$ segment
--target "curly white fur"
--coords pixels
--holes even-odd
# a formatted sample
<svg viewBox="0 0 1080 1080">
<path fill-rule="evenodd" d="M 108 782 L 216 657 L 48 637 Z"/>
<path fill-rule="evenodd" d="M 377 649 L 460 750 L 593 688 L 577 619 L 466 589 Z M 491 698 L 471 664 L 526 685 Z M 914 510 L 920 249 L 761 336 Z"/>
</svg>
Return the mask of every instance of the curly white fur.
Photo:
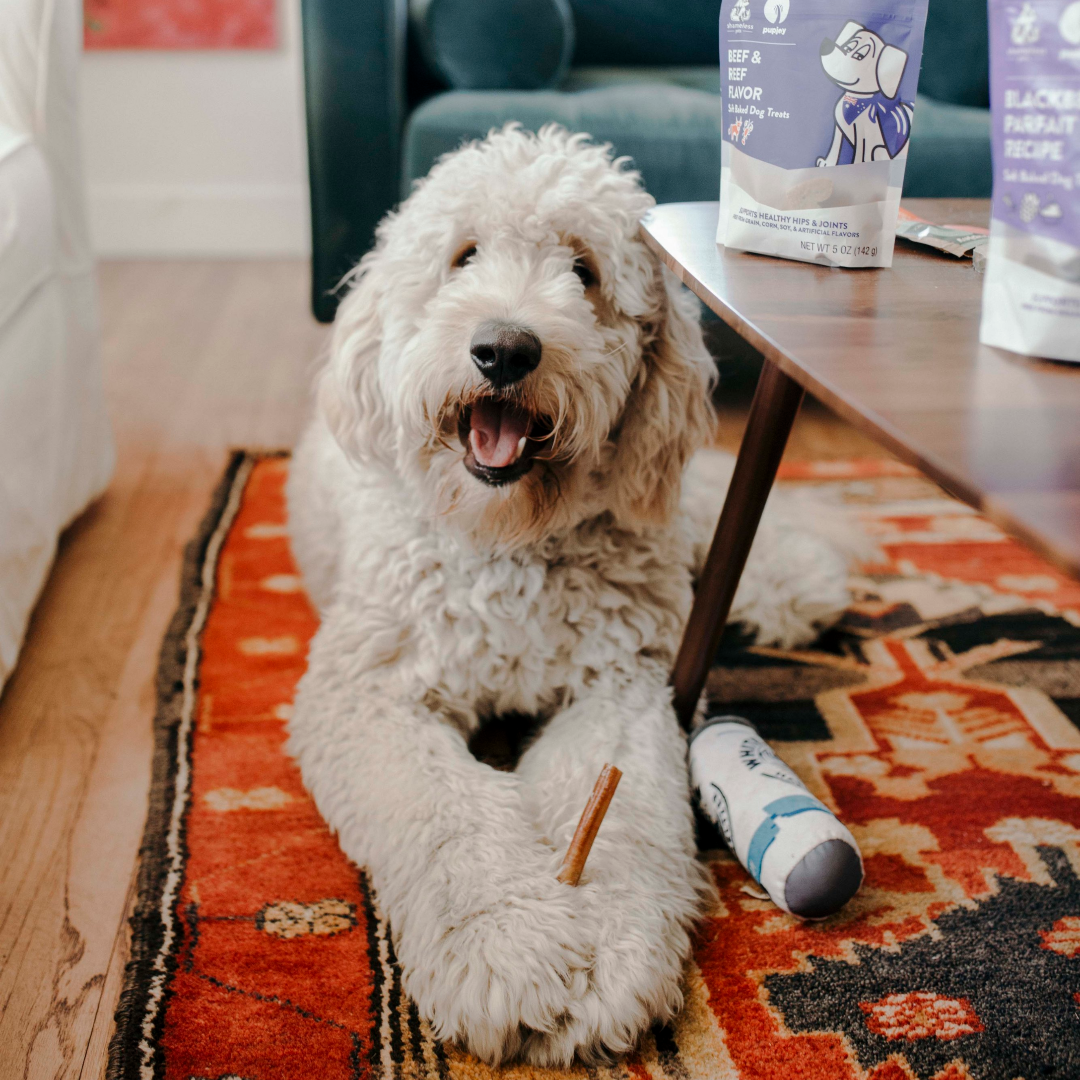
<svg viewBox="0 0 1080 1080">
<path fill-rule="evenodd" d="M 444 158 L 379 230 L 376 248 L 362 260 L 339 312 L 330 361 L 320 380 L 317 415 L 296 453 L 289 488 L 291 535 L 309 590 L 323 615 L 292 717 L 290 745 L 320 809 L 352 859 L 367 866 L 389 918 L 407 989 L 439 1037 L 457 1040 L 491 1063 L 517 1055 L 548 1066 L 630 1049 L 646 1026 L 678 1011 L 682 967 L 708 884 L 695 855 L 683 737 L 674 716 L 666 679 L 690 605 L 693 566 L 714 526 L 731 468 L 729 458 L 704 451 L 681 483 L 689 458 L 710 437 L 713 365 L 702 343 L 695 304 L 638 238 L 638 223 L 652 204 L 637 175 L 587 139 L 550 126 L 534 137 L 512 126 Z M 457 418 L 488 391 L 469 353 L 474 328 L 492 318 L 529 327 L 543 343 L 540 366 L 508 392 L 521 407 L 550 420 L 554 432 L 530 471 L 515 483 L 492 488 L 466 471 Z M 737 598 L 735 614 L 771 642 L 805 642 L 847 603 L 844 556 L 779 513 L 767 517 Z M 625 773 L 577 889 L 556 881 L 560 859 L 604 761 Z M 505 711 L 543 715 L 546 724 L 513 773 L 497 772 L 470 755 L 466 740 L 487 718 Z M 585 260 L 595 280 L 574 273 Z"/>
</svg>

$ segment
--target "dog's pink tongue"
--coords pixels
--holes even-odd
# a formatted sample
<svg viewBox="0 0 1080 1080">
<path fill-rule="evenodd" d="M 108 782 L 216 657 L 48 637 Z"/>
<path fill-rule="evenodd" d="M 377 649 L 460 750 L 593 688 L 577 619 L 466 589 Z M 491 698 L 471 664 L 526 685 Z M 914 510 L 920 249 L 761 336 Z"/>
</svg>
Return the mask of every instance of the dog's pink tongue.
<svg viewBox="0 0 1080 1080">
<path fill-rule="evenodd" d="M 507 403 L 489 399 L 475 403 L 471 411 L 469 442 L 477 463 L 490 468 L 501 468 L 513 463 L 519 457 L 518 446 L 522 438 L 528 435 L 531 420 L 528 414 Z"/>
</svg>

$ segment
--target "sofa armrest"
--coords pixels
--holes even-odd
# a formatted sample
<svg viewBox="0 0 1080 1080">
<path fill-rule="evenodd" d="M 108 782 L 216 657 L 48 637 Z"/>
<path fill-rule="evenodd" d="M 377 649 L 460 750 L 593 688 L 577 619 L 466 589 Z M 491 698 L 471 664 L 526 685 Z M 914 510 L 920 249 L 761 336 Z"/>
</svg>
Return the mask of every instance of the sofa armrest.
<svg viewBox="0 0 1080 1080">
<path fill-rule="evenodd" d="M 338 300 L 332 289 L 371 245 L 376 224 L 398 200 L 400 185 L 400 140 L 405 112 L 405 41 L 408 11 L 404 0 L 303 0 L 303 37 L 312 224 L 312 305 L 315 317 L 324 322 L 332 321 Z"/>
</svg>

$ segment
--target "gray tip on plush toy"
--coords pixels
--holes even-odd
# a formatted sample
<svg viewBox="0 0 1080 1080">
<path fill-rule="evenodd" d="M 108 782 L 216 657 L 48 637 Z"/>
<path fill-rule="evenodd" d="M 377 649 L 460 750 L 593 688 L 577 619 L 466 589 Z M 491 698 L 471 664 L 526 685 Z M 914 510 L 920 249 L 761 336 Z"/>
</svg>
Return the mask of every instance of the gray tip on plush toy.
<svg viewBox="0 0 1080 1080">
<path fill-rule="evenodd" d="M 816 846 L 803 857 L 790 872 L 785 883 L 785 901 L 791 913 L 806 919 L 820 919 L 837 912 L 853 897 L 862 882 L 863 870 L 858 853 L 845 840 L 829 839 Z"/>
</svg>

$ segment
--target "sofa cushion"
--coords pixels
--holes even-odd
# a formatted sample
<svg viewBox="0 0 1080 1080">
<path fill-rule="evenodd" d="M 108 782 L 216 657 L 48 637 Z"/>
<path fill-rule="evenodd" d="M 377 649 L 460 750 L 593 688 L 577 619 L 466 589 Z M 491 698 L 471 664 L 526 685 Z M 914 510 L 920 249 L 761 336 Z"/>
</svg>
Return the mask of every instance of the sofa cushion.
<svg viewBox="0 0 1080 1080">
<path fill-rule="evenodd" d="M 986 0 L 930 0 L 925 34 L 923 58 L 918 91 L 936 100 L 960 105 L 989 107 L 989 55 L 987 5 Z"/>
<path fill-rule="evenodd" d="M 718 0 L 577 0 L 570 0 L 575 20 L 577 45 L 573 65 L 716 65 L 718 58 Z M 939 100 L 973 106 L 988 105 L 988 49 L 986 0 L 929 0 L 920 90 Z"/>
<path fill-rule="evenodd" d="M 915 107 L 903 193 L 910 197 L 990 197 L 992 184 L 989 110 L 952 104 L 919 95 Z"/>
<path fill-rule="evenodd" d="M 638 81 L 572 91 L 506 92 L 453 91 L 431 98 L 415 110 L 407 124 L 404 143 L 404 196 L 412 180 L 425 175 L 437 158 L 469 139 L 478 139 L 509 121 L 519 121 L 526 129 L 536 130 L 547 122 L 558 122 L 573 131 L 587 131 L 599 142 L 612 142 L 618 155 L 629 155 L 642 173 L 646 186 L 659 202 L 717 198 L 720 172 L 720 113 L 717 94 L 664 81 Z"/>
<path fill-rule="evenodd" d="M 720 92 L 720 74 L 718 66 L 714 64 L 695 66 L 618 67 L 573 67 L 559 88 L 566 92 L 571 92 L 629 85 L 666 84 L 716 95 Z"/>
<path fill-rule="evenodd" d="M 410 22 L 428 66 L 450 86 L 459 89 L 503 89 L 532 90 L 557 85 L 566 74 L 574 48 L 574 24 L 568 0 L 410 0 Z"/>
<path fill-rule="evenodd" d="M 413 179 L 425 175 L 436 159 L 467 140 L 484 137 L 490 129 L 515 119 L 532 131 L 553 120 L 575 131 L 588 131 L 597 141 L 613 143 L 617 154 L 630 156 L 657 202 L 707 200 L 719 197 L 721 122 L 718 67 L 651 69 L 573 68 L 562 90 L 531 93 L 455 91 L 433 97 L 414 111 L 407 125 L 404 146 L 403 196 Z M 944 103 L 920 96 L 916 106 L 904 191 L 909 196 L 990 196 L 989 111 Z"/>
<path fill-rule="evenodd" d="M 612 0 L 570 0 L 574 15 L 577 41 L 573 65 L 715 65 L 718 61 L 719 0 Z"/>
</svg>

